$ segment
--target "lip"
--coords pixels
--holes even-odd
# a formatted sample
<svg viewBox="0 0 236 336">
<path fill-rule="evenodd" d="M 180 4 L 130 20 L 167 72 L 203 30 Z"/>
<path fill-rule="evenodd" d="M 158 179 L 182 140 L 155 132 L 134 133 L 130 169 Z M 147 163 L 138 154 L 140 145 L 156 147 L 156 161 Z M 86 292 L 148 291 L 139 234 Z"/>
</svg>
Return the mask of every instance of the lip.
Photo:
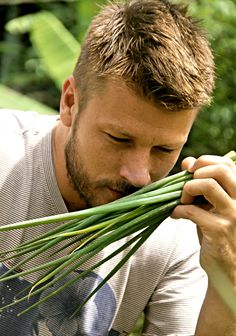
<svg viewBox="0 0 236 336">
<path fill-rule="evenodd" d="M 112 195 L 112 196 L 114 199 L 118 199 L 124 196 L 125 195 L 121 192 L 117 190 L 111 189 L 113 188 L 108 187 L 108 189 Z"/>
</svg>

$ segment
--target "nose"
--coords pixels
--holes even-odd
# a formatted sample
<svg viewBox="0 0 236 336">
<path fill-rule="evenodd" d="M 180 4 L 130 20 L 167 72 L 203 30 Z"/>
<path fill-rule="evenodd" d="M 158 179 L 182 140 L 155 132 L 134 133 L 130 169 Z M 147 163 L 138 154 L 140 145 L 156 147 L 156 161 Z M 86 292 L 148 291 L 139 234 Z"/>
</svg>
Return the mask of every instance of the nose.
<svg viewBox="0 0 236 336">
<path fill-rule="evenodd" d="M 149 155 L 141 155 L 138 153 L 135 155 L 130 155 L 126 158 L 125 162 L 122 163 L 120 170 L 120 176 L 128 182 L 129 184 L 134 186 L 140 188 L 147 185 L 151 183 L 151 179 L 149 167 Z"/>
</svg>

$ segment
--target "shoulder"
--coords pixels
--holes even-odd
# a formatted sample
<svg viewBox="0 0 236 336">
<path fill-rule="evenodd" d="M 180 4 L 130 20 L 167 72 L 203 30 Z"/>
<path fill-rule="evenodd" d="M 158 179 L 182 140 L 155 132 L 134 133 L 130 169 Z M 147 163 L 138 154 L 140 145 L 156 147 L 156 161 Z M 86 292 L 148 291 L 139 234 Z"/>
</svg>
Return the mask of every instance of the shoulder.
<svg viewBox="0 0 236 336">
<path fill-rule="evenodd" d="M 0 121 L 1 119 L 0 127 L 6 130 L 6 131 L 13 130 L 11 131 L 16 131 L 21 129 L 28 125 L 29 125 L 33 123 L 37 117 L 37 113 L 32 111 L 25 111 L 6 109 L 1 109 L 0 112 Z"/>
<path fill-rule="evenodd" d="M 25 111 L 4 109 L 0 109 L 0 159 L 1 177 L 10 172 L 13 168 L 16 169 L 16 163 L 21 162 L 22 167 L 27 159 L 26 156 L 30 154 L 40 141 L 44 138 L 45 134 L 49 133 L 54 126 L 57 116 L 53 116 L 41 115 L 33 111 Z"/>
<path fill-rule="evenodd" d="M 53 128 L 58 117 L 57 115 L 41 115 L 36 112 L 32 111 L 25 111 L 5 109 L 0 109 L 0 155 L 7 155 L 8 158 L 11 153 L 17 156 L 21 156 L 25 151 L 27 147 L 27 151 L 30 146 L 34 146 L 41 138 Z"/>
<path fill-rule="evenodd" d="M 37 130 L 37 129 L 51 125 L 51 123 L 55 123 L 57 116 L 51 115 L 41 115 L 34 111 L 26 111 L 6 109 L 0 109 L 0 128 L 4 130 L 6 131 L 4 132 L 21 133 L 24 131 Z"/>
</svg>

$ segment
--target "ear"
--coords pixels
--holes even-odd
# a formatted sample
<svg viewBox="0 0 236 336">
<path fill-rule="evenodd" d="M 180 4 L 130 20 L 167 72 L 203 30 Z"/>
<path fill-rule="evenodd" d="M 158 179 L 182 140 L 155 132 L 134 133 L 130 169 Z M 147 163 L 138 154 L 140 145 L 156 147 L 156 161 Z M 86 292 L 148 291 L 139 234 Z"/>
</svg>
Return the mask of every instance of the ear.
<svg viewBox="0 0 236 336">
<path fill-rule="evenodd" d="M 60 102 L 60 118 L 62 122 L 66 127 L 70 127 L 71 126 L 74 115 L 78 108 L 78 104 L 79 96 L 78 89 L 76 86 L 75 80 L 73 75 L 72 75 L 67 78 L 63 84 L 62 88 L 62 92 Z"/>
</svg>

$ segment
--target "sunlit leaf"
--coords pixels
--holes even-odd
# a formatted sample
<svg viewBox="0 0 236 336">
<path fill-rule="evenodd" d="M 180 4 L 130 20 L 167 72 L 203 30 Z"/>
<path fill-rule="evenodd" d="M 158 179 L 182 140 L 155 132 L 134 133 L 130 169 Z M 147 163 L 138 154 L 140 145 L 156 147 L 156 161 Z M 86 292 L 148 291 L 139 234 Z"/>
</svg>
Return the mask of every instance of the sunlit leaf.
<svg viewBox="0 0 236 336">
<path fill-rule="evenodd" d="M 31 30 L 36 18 L 35 14 L 30 14 L 10 20 L 5 26 L 6 30 L 11 33 L 26 33 L 30 31 Z"/>
<path fill-rule="evenodd" d="M 3 85 L 0 85 L 0 108 L 5 108 L 27 110 L 33 110 L 40 113 L 47 114 L 56 114 L 57 112 L 49 107 L 37 101 L 17 92 Z"/>
<path fill-rule="evenodd" d="M 65 78 L 69 76 L 73 70 L 73 68 L 80 52 L 80 45 L 74 37 L 64 26 L 56 16 L 49 12 L 45 11 L 41 11 L 41 12 L 24 16 L 11 20 L 6 26 L 7 30 L 13 33 L 23 33 L 29 31 L 31 40 L 38 53 L 46 67 L 49 75 L 58 87 L 60 89 Z"/>
</svg>

